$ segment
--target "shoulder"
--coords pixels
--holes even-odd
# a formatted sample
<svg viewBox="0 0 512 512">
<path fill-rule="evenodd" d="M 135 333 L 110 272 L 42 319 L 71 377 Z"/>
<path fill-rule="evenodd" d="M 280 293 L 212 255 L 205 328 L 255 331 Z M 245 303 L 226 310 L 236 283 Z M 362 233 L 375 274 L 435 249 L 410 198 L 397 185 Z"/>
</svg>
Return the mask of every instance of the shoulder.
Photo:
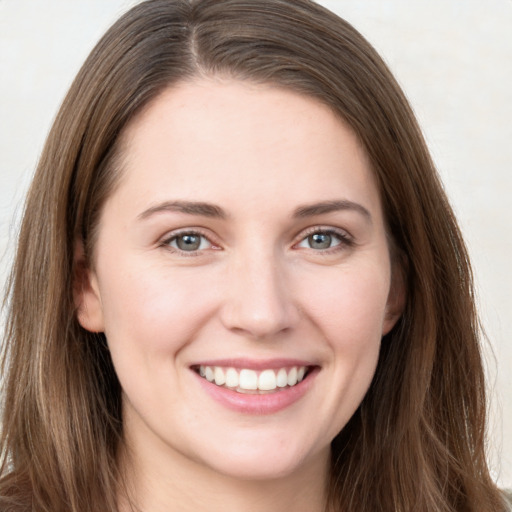
<svg viewBox="0 0 512 512">
<path fill-rule="evenodd" d="M 512 490 L 510 489 L 508 489 L 503 491 L 503 495 L 507 506 L 507 512 L 512 512 Z"/>
</svg>

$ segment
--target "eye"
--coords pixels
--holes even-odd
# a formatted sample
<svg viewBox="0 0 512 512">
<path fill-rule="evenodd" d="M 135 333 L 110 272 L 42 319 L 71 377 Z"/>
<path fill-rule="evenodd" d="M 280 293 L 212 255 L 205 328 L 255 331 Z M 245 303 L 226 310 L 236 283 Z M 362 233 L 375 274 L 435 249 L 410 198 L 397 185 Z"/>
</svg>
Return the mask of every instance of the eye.
<svg viewBox="0 0 512 512">
<path fill-rule="evenodd" d="M 191 232 L 184 232 L 173 236 L 164 243 L 169 247 L 184 252 L 193 252 L 211 248 L 212 246 L 211 242 L 204 236 L 199 233 Z"/>
<path fill-rule="evenodd" d="M 311 249 L 321 251 L 331 249 L 342 244 L 348 245 L 352 244 L 347 235 L 333 230 L 323 229 L 318 229 L 312 232 L 298 243 L 296 247 Z"/>
</svg>

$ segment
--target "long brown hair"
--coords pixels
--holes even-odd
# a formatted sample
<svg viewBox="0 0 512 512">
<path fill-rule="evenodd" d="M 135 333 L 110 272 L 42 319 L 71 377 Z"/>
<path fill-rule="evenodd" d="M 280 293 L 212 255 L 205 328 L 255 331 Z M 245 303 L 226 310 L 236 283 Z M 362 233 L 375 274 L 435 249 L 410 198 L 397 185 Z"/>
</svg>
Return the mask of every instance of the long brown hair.
<svg viewBox="0 0 512 512">
<path fill-rule="evenodd" d="M 349 423 L 333 442 L 329 508 L 336 511 L 494 512 L 505 509 L 501 496 L 489 476 L 484 449 L 486 401 L 471 271 L 464 242 L 411 109 L 389 70 L 368 42 L 345 21 L 309 0 L 148 0 L 130 10 L 106 33 L 85 62 L 65 99 L 48 138 L 27 199 L 7 300 L 8 316 L 3 356 L 4 388 L 0 501 L 6 509 L 63 512 L 116 510 L 116 494 L 119 489 L 116 455 L 122 436 L 120 387 L 102 334 L 88 333 L 78 325 L 73 298 L 74 275 L 78 272 L 73 257 L 76 239 L 83 241 L 87 257 L 93 251 L 98 218 L 106 198 L 112 193 L 122 169 L 118 139 L 128 122 L 165 88 L 200 75 L 218 75 L 261 83 L 271 83 L 317 98 L 338 113 L 352 128 L 367 151 L 380 191 L 389 234 L 408 289 L 404 316 L 383 340 L 378 367 L 370 390 Z"/>
</svg>

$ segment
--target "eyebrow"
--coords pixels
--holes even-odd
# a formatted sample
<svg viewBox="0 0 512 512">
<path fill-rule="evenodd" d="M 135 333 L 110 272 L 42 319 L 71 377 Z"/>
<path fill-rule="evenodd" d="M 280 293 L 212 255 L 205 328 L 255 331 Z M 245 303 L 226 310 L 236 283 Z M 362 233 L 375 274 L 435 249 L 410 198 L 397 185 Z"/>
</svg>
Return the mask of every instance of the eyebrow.
<svg viewBox="0 0 512 512">
<path fill-rule="evenodd" d="M 143 220 L 155 214 L 165 212 L 175 212 L 212 218 L 225 219 L 229 216 L 220 206 L 205 202 L 187 201 L 166 201 L 149 208 L 137 216 L 138 220 Z M 332 200 L 299 206 L 294 211 L 293 218 L 306 218 L 338 211 L 342 211 L 351 210 L 359 213 L 371 222 L 372 218 L 369 210 L 360 204 L 349 200 Z"/>
<path fill-rule="evenodd" d="M 325 214 L 338 211 L 354 211 L 362 215 L 371 223 L 372 217 L 368 209 L 358 203 L 348 200 L 333 200 L 329 201 L 325 201 L 297 207 L 294 212 L 293 216 L 296 218 L 302 218 Z"/>
<path fill-rule="evenodd" d="M 195 215 L 213 218 L 225 219 L 227 216 L 226 212 L 218 206 L 206 202 L 186 201 L 167 201 L 151 207 L 139 214 L 137 218 L 143 220 L 155 214 L 163 212 L 177 212 L 191 215 Z"/>
</svg>

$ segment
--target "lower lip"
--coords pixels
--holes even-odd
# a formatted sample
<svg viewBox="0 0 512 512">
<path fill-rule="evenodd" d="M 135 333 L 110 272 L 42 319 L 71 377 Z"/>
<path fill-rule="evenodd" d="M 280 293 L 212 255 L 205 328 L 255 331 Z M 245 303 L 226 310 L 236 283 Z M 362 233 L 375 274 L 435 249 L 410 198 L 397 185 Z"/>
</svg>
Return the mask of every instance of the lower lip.
<svg viewBox="0 0 512 512">
<path fill-rule="evenodd" d="M 292 387 L 285 388 L 279 391 L 265 394 L 247 394 L 237 392 L 228 388 L 218 386 L 208 381 L 194 372 L 202 387 L 215 401 L 228 408 L 237 412 L 256 415 L 272 414 L 287 408 L 302 398 L 310 388 L 319 369 L 315 369 L 310 371 L 304 380 Z"/>
</svg>

